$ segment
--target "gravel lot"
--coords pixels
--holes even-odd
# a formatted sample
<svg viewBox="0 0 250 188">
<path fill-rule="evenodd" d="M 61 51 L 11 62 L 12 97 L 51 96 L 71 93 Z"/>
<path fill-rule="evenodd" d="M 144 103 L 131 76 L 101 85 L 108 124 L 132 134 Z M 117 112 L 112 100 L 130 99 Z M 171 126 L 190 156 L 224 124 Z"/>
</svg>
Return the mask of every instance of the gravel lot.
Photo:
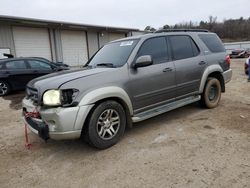
<svg viewBox="0 0 250 188">
<path fill-rule="evenodd" d="M 226 87 L 226 92 L 223 96 L 219 107 L 211 110 L 203 109 L 197 104 L 193 104 L 137 124 L 131 130 L 127 130 L 122 140 L 115 146 L 106 150 L 100 151 L 92 148 L 78 140 L 74 141 L 49 141 L 45 143 L 39 138 L 30 132 L 29 136 L 32 146 L 31 150 L 24 149 L 24 127 L 20 118 L 21 110 L 21 100 L 24 95 L 23 91 L 0 99 L 0 187 L 75 187 L 191 187 L 223 187 L 227 188 L 234 187 L 250 187 L 250 83 L 247 83 L 247 78 L 244 74 L 243 69 L 244 60 L 234 60 L 231 65 L 234 72 L 233 79 Z"/>
</svg>

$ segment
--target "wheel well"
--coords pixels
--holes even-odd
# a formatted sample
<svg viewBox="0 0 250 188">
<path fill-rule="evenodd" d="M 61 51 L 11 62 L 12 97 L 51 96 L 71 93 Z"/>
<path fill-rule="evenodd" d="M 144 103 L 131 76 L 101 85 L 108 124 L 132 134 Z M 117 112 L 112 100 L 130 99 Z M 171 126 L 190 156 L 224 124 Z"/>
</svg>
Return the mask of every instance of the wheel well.
<svg viewBox="0 0 250 188">
<path fill-rule="evenodd" d="M 218 79 L 220 81 L 221 87 L 221 91 L 224 92 L 225 92 L 225 84 L 224 79 L 221 73 L 217 71 L 217 72 L 210 73 L 208 76 L 208 77 L 212 77 Z"/>
<path fill-rule="evenodd" d="M 89 120 L 90 117 L 92 113 L 98 105 L 105 101 L 110 100 L 116 101 L 117 102 L 124 108 L 126 115 L 126 122 L 127 120 L 126 125 L 129 128 L 133 127 L 132 126 L 132 121 L 129 109 L 126 103 L 121 99 L 117 97 L 108 97 L 110 98 L 105 98 L 98 101 L 97 101 L 88 114 L 83 126 L 83 130 L 85 129 L 86 131 L 86 125 Z"/>
</svg>

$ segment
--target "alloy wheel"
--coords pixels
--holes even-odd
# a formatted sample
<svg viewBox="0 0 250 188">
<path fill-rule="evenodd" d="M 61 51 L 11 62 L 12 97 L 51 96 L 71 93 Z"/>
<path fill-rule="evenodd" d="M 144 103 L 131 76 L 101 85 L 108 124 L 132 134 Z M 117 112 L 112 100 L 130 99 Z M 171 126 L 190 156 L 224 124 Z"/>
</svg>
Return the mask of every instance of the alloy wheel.
<svg viewBox="0 0 250 188">
<path fill-rule="evenodd" d="M 117 133 L 120 127 L 120 117 L 117 111 L 113 109 L 106 109 L 99 117 L 98 119 L 96 129 L 97 127 L 97 132 L 100 138 L 101 138 L 104 140 L 109 140 L 113 138 Z"/>
<path fill-rule="evenodd" d="M 4 82 L 0 82 L 0 96 L 5 95 L 8 91 L 8 87 Z"/>
</svg>

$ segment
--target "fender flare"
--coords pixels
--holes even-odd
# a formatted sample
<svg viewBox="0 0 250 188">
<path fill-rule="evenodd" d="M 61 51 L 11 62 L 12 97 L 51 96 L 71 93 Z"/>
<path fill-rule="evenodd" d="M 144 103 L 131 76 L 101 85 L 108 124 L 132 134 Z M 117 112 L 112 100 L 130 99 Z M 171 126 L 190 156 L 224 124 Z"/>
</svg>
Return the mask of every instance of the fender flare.
<svg viewBox="0 0 250 188">
<path fill-rule="evenodd" d="M 79 106 L 87 105 L 96 103 L 96 102 L 106 98 L 110 98 L 113 97 L 118 98 L 124 101 L 126 104 L 130 113 L 130 115 L 133 115 L 133 110 L 132 103 L 126 91 L 123 89 L 119 87 L 115 86 L 109 86 L 105 87 L 99 88 L 89 92 L 85 95 L 83 97 L 79 103 Z"/>
<path fill-rule="evenodd" d="M 199 93 L 202 93 L 204 89 L 209 73 L 210 74 L 214 72 L 218 72 L 223 73 L 223 71 L 220 65 L 216 64 L 212 65 L 211 65 L 207 67 L 203 73 L 201 80 L 199 89 Z"/>
</svg>

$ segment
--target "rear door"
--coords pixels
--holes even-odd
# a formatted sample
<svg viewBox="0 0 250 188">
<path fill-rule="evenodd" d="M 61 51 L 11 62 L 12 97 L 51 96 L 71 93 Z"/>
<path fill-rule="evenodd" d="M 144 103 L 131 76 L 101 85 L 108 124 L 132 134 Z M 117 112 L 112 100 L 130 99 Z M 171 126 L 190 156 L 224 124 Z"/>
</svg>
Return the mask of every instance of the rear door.
<svg viewBox="0 0 250 188">
<path fill-rule="evenodd" d="M 178 98 L 184 98 L 193 94 L 198 93 L 200 83 L 203 72 L 204 71 L 206 66 L 206 62 L 204 57 L 205 56 L 201 54 L 200 50 L 197 45 L 191 37 L 187 35 L 174 35 L 172 36 L 168 36 L 170 43 L 172 54 L 173 61 L 176 69 L 176 75 L 177 93 L 176 93 Z"/>
<path fill-rule="evenodd" d="M 130 96 L 131 94 L 133 99 L 132 102 L 136 113 L 150 109 L 161 105 L 169 102 L 175 98 L 175 70 L 174 65 L 171 61 L 169 57 L 169 48 L 165 37 L 154 37 L 146 40 L 141 46 L 136 56 L 135 60 L 139 57 L 145 55 L 151 55 L 153 61 L 153 65 L 145 67 L 141 67 L 136 69 L 132 68 L 130 70 L 130 79 L 129 86 Z"/>
<path fill-rule="evenodd" d="M 6 77 L 8 81 L 14 89 L 24 89 L 29 80 L 29 71 L 26 63 L 25 60 L 12 60 L 14 61 L 10 61 L 6 62 L 3 70 L 1 70 Z"/>
</svg>

